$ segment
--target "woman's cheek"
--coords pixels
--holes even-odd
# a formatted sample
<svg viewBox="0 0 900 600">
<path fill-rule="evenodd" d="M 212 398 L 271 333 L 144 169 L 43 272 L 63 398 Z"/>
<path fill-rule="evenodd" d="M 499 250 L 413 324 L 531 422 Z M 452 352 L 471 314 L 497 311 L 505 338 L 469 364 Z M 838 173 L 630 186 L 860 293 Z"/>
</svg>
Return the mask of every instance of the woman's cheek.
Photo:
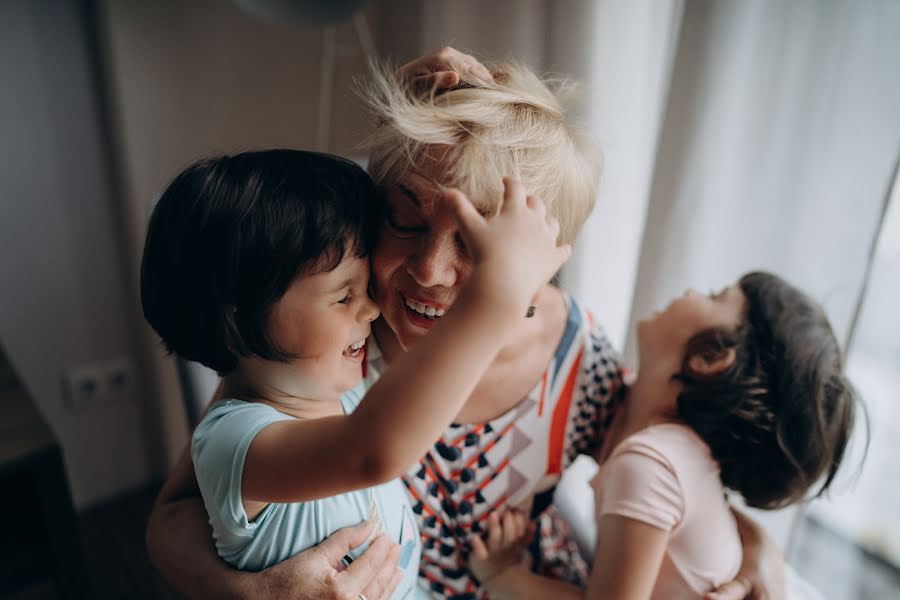
<svg viewBox="0 0 900 600">
<path fill-rule="evenodd" d="M 412 245 L 410 240 L 399 239 L 387 233 L 383 233 L 380 238 L 371 258 L 373 276 L 378 287 L 386 285 L 397 270 L 403 265 L 410 253 Z"/>
</svg>

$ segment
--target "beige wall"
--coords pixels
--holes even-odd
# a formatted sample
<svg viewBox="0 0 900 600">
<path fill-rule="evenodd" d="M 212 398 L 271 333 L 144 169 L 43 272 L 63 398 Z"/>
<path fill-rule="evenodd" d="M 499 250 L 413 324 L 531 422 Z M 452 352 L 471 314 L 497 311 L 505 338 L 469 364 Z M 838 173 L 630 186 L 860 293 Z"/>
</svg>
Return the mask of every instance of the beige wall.
<svg viewBox="0 0 900 600">
<path fill-rule="evenodd" d="M 321 69 L 323 30 L 290 28 L 264 23 L 242 12 L 235 3 L 213 0 L 176 1 L 110 0 L 101 3 L 105 25 L 110 93 L 116 112 L 118 154 L 124 176 L 130 261 L 136 274 L 148 215 L 157 194 L 184 165 L 203 155 L 263 147 L 311 148 L 315 146 Z M 365 60 L 351 23 L 337 27 L 331 137 L 328 151 L 349 156 L 360 156 L 358 146 L 366 133 L 366 115 L 350 91 L 351 78 L 364 72 Z M 178 382 L 170 359 L 163 356 L 151 331 L 144 326 L 143 347 L 163 427 L 159 447 L 165 462 L 171 464 L 188 436 Z M 135 289 L 131 302 L 138 302 Z"/>
<path fill-rule="evenodd" d="M 93 406 L 73 409 L 64 392 L 63 379 L 70 370 L 92 367 L 110 360 L 138 360 L 136 316 L 127 299 L 131 286 L 121 248 L 120 221 L 103 131 L 98 92 L 94 84 L 95 68 L 81 2 L 9 0 L 0 3 L 0 274 L 0 339 L 12 364 L 61 444 L 75 506 L 84 507 L 128 489 L 145 484 L 156 473 L 147 433 L 156 427 L 138 381 L 128 393 Z"/>
</svg>

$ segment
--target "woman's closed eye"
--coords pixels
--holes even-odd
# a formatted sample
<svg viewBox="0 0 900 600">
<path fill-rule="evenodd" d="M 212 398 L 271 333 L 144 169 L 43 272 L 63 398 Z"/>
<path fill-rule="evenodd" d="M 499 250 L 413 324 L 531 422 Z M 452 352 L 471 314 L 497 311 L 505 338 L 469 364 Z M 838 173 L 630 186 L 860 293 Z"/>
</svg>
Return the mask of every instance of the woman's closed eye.
<svg viewBox="0 0 900 600">
<path fill-rule="evenodd" d="M 396 237 L 405 238 L 410 238 L 427 231 L 427 226 L 419 220 L 406 215 L 400 215 L 397 210 L 388 209 L 385 222 L 387 226 Z"/>
</svg>

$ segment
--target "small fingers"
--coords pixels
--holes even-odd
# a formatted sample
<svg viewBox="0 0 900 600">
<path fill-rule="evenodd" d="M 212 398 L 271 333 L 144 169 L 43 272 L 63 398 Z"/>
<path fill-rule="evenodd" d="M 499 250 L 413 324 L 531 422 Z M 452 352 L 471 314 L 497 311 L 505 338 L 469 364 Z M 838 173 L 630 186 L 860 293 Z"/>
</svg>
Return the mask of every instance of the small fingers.
<svg viewBox="0 0 900 600">
<path fill-rule="evenodd" d="M 470 539 L 470 543 L 472 548 L 472 552 L 475 557 L 479 559 L 485 560 L 489 557 L 489 553 L 483 541 L 479 535 L 473 535 Z"/>
<path fill-rule="evenodd" d="M 500 212 L 510 210 L 523 204 L 527 204 L 529 200 L 527 196 L 523 185 L 515 178 L 507 176 L 503 178 L 504 192 L 503 205 Z"/>
<path fill-rule="evenodd" d="M 514 513 L 511 511 L 507 511 L 502 518 L 502 526 L 501 537 L 503 545 L 507 547 L 511 546 L 516 543 L 518 538 L 517 533 L 517 525 Z"/>
<path fill-rule="evenodd" d="M 509 510 L 511 527 L 510 538 L 514 544 L 520 540 L 524 529 L 520 512 L 517 508 Z"/>
<path fill-rule="evenodd" d="M 539 218 L 543 219 L 547 219 L 546 204 L 538 198 L 529 195 L 526 200 L 526 204 L 530 210 L 535 212 Z"/>
<path fill-rule="evenodd" d="M 488 548 L 492 551 L 498 550 L 502 543 L 502 530 L 499 517 L 496 512 L 492 512 L 488 519 Z"/>
<path fill-rule="evenodd" d="M 529 524 L 529 521 L 521 511 L 517 510 L 516 513 L 516 519 L 518 524 L 517 531 L 517 536 L 519 540 L 526 538 Z"/>
<path fill-rule="evenodd" d="M 450 189 L 445 192 L 445 197 L 451 205 L 458 224 L 460 225 L 464 232 L 474 232 L 486 226 L 486 221 L 468 198 L 460 190 Z"/>
</svg>

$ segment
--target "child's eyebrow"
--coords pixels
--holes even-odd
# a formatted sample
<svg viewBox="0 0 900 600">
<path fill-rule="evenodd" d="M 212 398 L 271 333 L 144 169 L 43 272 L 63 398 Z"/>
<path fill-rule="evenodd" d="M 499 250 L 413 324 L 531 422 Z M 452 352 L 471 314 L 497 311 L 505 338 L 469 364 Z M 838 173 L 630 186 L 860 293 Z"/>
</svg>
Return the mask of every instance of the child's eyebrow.
<svg viewBox="0 0 900 600">
<path fill-rule="evenodd" d="M 327 293 L 329 294 L 336 293 L 352 285 L 354 281 L 354 277 L 349 277 L 338 285 L 331 289 Z"/>
</svg>

